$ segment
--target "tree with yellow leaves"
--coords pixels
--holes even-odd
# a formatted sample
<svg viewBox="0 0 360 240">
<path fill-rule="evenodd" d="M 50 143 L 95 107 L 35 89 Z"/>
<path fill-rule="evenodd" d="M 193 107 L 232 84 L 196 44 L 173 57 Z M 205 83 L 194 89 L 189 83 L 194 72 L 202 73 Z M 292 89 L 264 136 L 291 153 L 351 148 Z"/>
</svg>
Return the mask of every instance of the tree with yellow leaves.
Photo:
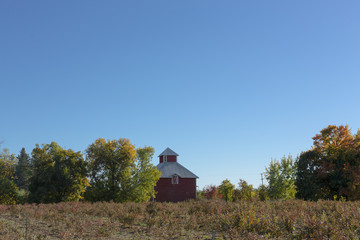
<svg viewBox="0 0 360 240">
<path fill-rule="evenodd" d="M 16 202 L 17 187 L 14 182 L 15 174 L 15 165 L 16 159 L 14 155 L 9 153 L 8 149 L 4 149 L 0 154 L 0 204 L 15 204 Z"/>
<path fill-rule="evenodd" d="M 117 140 L 105 140 L 100 138 L 88 147 L 86 151 L 90 177 L 91 178 L 90 187 L 88 187 L 85 195 L 85 199 L 91 201 L 107 201 L 124 202 L 128 201 L 141 202 L 147 201 L 155 195 L 154 187 L 160 177 L 160 172 L 150 162 L 155 150 L 151 147 L 147 147 L 135 149 L 129 140 L 121 138 Z"/>
</svg>

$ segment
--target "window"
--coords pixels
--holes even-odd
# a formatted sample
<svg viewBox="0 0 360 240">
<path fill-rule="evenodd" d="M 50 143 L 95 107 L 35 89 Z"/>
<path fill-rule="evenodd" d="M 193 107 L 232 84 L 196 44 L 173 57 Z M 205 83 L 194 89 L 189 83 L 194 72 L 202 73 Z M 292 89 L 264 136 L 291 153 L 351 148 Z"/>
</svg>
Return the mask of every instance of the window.
<svg viewBox="0 0 360 240">
<path fill-rule="evenodd" d="M 163 162 L 167 162 L 167 156 L 163 156 Z"/>
<path fill-rule="evenodd" d="M 172 184 L 178 184 L 179 182 L 178 174 L 177 176 L 176 174 L 172 176 Z"/>
</svg>

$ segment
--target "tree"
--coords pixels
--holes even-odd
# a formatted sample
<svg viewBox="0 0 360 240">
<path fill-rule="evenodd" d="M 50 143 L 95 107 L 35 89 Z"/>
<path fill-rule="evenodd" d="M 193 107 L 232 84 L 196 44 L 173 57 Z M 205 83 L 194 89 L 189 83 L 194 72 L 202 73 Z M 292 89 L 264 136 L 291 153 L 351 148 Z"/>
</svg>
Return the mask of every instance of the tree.
<svg viewBox="0 0 360 240">
<path fill-rule="evenodd" d="M 218 188 L 214 185 L 208 185 L 204 187 L 202 193 L 203 196 L 208 199 L 213 199 L 218 198 Z"/>
<path fill-rule="evenodd" d="M 360 200 L 360 130 L 354 135 L 352 135 L 350 127 L 341 125 L 339 126 L 329 125 L 328 127 L 321 130 L 320 133 L 315 135 L 312 149 L 301 154 L 297 162 L 298 167 L 296 185 L 299 190 L 297 197 L 305 199 L 317 200 L 318 199 L 331 199 L 343 197 L 350 200 Z"/>
<path fill-rule="evenodd" d="M 218 188 L 219 192 L 222 196 L 223 199 L 227 201 L 233 201 L 233 194 L 235 186 L 227 179 L 223 181 L 222 181 L 221 185 Z"/>
<path fill-rule="evenodd" d="M 263 201 L 268 200 L 269 198 L 268 190 L 266 186 L 262 184 L 262 186 L 261 184 L 257 190 L 259 199 L 261 201 Z"/>
<path fill-rule="evenodd" d="M 79 152 L 75 152 L 71 149 L 67 150 L 62 149 L 55 141 L 50 144 L 42 145 L 42 148 L 38 145 L 32 150 L 33 168 L 34 173 L 31 178 L 29 187 L 30 193 L 30 200 L 37 203 L 49 203 L 67 201 L 77 201 L 83 198 L 82 196 L 88 183 L 86 164 L 81 153 Z"/>
<path fill-rule="evenodd" d="M 92 144 L 86 150 L 90 173 L 91 181 L 86 193 L 86 199 L 92 201 L 108 201 L 123 202 L 130 201 L 141 202 L 146 201 L 155 196 L 154 187 L 160 177 L 160 172 L 150 162 L 154 153 L 154 149 L 150 147 L 139 148 L 136 150 L 134 145 L 132 145 L 128 139 L 110 140 L 106 140 L 99 138 Z"/>
<path fill-rule="evenodd" d="M 319 157 L 319 151 L 309 150 L 311 151 L 302 152 L 297 160 L 296 180 L 295 183 L 297 191 L 296 196 L 298 198 L 306 200 L 316 200 L 320 198 L 326 198 L 328 195 L 327 191 L 322 186 L 321 180 L 317 177 L 319 166 L 320 166 L 318 161 Z"/>
<path fill-rule="evenodd" d="M 254 198 L 256 194 L 255 193 L 253 186 L 251 184 L 249 185 L 245 180 L 241 179 L 240 179 L 238 184 L 239 188 L 235 190 L 237 190 L 235 195 L 237 200 L 250 200 Z"/>
<path fill-rule="evenodd" d="M 290 154 L 286 159 L 285 155 L 281 160 L 281 162 L 275 161 L 277 160 L 272 160 L 269 166 L 266 170 L 265 176 L 269 184 L 268 189 L 268 194 L 271 199 L 291 199 L 295 198 L 296 189 L 295 186 L 295 180 L 296 166 Z"/>
<path fill-rule="evenodd" d="M 26 153 L 25 148 L 22 148 L 17 158 L 18 160 L 18 162 L 16 166 L 16 178 L 15 182 L 19 189 L 28 190 L 29 184 L 29 180 L 31 176 L 30 158 L 28 154 Z"/>
<path fill-rule="evenodd" d="M 0 154 L 0 204 L 15 204 L 17 200 L 17 187 L 14 182 L 15 174 L 15 165 L 16 159 L 14 155 L 9 153 L 8 149 L 4 149 Z"/>
<path fill-rule="evenodd" d="M 145 147 L 143 148 L 139 148 L 136 150 L 137 156 L 137 162 L 136 166 L 133 170 L 132 175 L 133 175 L 132 180 L 132 186 L 130 191 L 131 193 L 131 201 L 138 202 L 145 202 L 151 199 L 151 198 L 155 198 L 155 192 L 154 187 L 159 179 L 161 174 L 154 165 L 151 164 L 151 161 L 154 154 L 154 148 L 150 147 Z"/>
</svg>

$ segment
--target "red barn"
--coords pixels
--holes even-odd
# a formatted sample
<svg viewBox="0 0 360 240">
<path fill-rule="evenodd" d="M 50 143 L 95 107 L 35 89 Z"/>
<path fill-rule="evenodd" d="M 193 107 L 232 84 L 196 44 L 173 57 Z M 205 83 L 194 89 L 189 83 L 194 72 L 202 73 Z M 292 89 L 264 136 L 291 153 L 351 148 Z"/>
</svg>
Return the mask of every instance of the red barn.
<svg viewBox="0 0 360 240">
<path fill-rule="evenodd" d="M 196 180 L 197 176 L 177 162 L 177 156 L 179 155 L 169 148 L 166 148 L 159 156 L 159 163 L 156 168 L 161 172 L 161 176 L 155 188 L 156 194 L 155 201 L 163 202 L 164 201 L 174 202 L 183 201 L 189 199 L 196 199 Z"/>
</svg>

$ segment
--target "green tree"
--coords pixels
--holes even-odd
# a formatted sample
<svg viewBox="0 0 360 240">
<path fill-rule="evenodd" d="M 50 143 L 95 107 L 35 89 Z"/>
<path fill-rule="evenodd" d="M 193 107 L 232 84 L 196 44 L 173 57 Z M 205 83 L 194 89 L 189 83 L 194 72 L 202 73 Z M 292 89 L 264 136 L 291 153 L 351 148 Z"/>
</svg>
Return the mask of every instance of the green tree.
<svg viewBox="0 0 360 240">
<path fill-rule="evenodd" d="M 108 201 L 123 202 L 130 201 L 141 202 L 146 201 L 155 196 L 154 187 L 160 177 L 160 172 L 150 162 L 155 150 L 150 147 L 138 148 L 137 151 L 128 139 L 110 140 L 106 140 L 99 138 L 92 144 L 86 150 L 90 173 L 91 181 L 85 195 L 87 200 L 94 201 Z"/>
<path fill-rule="evenodd" d="M 75 152 L 71 149 L 67 150 L 62 149 L 57 143 L 53 142 L 50 144 L 42 145 L 42 148 L 38 145 L 32 150 L 33 168 L 33 176 L 31 177 L 29 189 L 30 191 L 30 201 L 38 203 L 49 203 L 67 201 L 77 201 L 81 199 L 85 190 L 85 188 L 88 184 L 86 164 L 81 153 L 79 152 Z"/>
<path fill-rule="evenodd" d="M 18 162 L 16 166 L 16 178 L 15 182 L 19 189 L 22 189 L 27 191 L 29 186 L 29 181 L 31 176 L 31 172 L 30 159 L 29 155 L 26 153 L 25 148 L 22 148 L 17 158 L 18 160 Z"/>
<path fill-rule="evenodd" d="M 296 180 L 295 183 L 297 191 L 296 198 L 307 200 L 316 200 L 320 198 L 326 198 L 329 194 L 326 189 L 322 187 L 321 179 L 317 178 L 319 166 L 319 151 L 310 150 L 305 152 L 302 152 L 297 160 Z"/>
<path fill-rule="evenodd" d="M 155 192 L 154 187 L 160 178 L 161 174 L 154 165 L 151 164 L 151 161 L 154 154 L 154 148 L 150 147 L 146 147 L 142 148 L 138 148 L 136 151 L 137 155 L 137 160 L 136 167 L 132 171 L 132 175 L 133 175 L 131 183 L 131 201 L 138 202 L 144 202 L 148 201 L 152 198 L 155 198 Z"/>
<path fill-rule="evenodd" d="M 240 179 L 238 184 L 238 188 L 235 195 L 236 195 L 236 200 L 251 200 L 256 197 L 254 196 L 256 195 L 253 187 L 250 183 L 250 186 L 245 180 L 241 179 Z"/>
<path fill-rule="evenodd" d="M 233 201 L 233 195 L 235 187 L 227 178 L 226 180 L 222 181 L 221 185 L 218 188 L 219 193 L 221 194 L 223 199 L 227 201 Z"/>
<path fill-rule="evenodd" d="M 205 197 L 202 190 L 197 190 L 196 193 L 196 199 L 201 200 L 203 200 Z"/>
<path fill-rule="evenodd" d="M 266 170 L 265 177 L 269 184 L 268 187 L 268 194 L 271 199 L 291 199 L 295 198 L 296 191 L 295 182 L 296 165 L 291 155 L 289 155 L 286 159 L 285 155 L 281 160 L 281 162 L 275 161 L 277 160 L 272 160 L 269 166 Z"/>
<path fill-rule="evenodd" d="M 0 154 L 0 204 L 15 204 L 17 200 L 17 191 L 18 189 L 14 182 L 15 176 L 15 169 L 16 157 L 12 154 L 10 154 L 8 150 L 4 149 Z"/>
<path fill-rule="evenodd" d="M 259 186 L 257 190 L 259 199 L 260 201 L 264 201 L 269 199 L 268 188 L 264 185 L 263 184 Z"/>
</svg>

